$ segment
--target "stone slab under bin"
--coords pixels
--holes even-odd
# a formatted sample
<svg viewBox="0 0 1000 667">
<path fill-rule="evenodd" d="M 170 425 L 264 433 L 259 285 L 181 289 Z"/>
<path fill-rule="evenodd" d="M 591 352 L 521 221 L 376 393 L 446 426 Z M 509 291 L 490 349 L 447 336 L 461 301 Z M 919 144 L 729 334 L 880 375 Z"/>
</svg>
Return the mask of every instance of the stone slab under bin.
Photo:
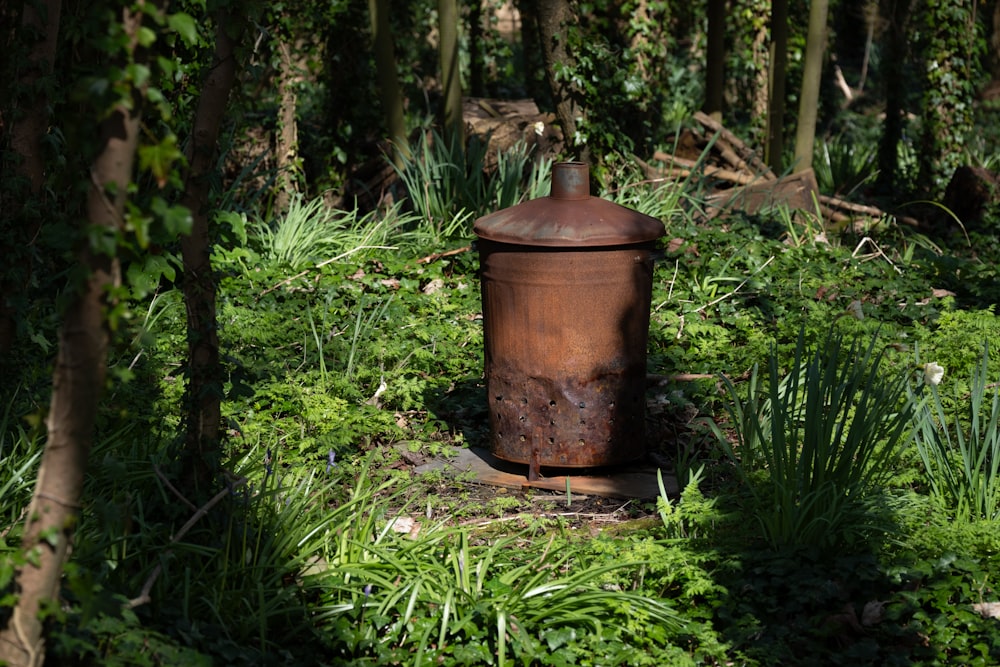
<svg viewBox="0 0 1000 667">
<path fill-rule="evenodd" d="M 529 482 L 526 476 L 526 465 L 501 461 L 484 448 L 456 448 L 453 456 L 439 458 L 414 468 L 417 474 L 434 470 L 441 470 L 446 474 L 472 473 L 476 482 L 512 489 L 527 489 L 531 488 L 562 492 L 566 489 L 566 475 L 543 477 Z M 601 469 L 600 474 L 588 475 L 574 474 L 569 476 L 571 493 L 613 498 L 653 499 L 659 495 L 656 467 L 650 465 L 634 464 L 617 468 Z M 669 496 L 675 497 L 679 494 L 677 482 L 673 474 L 663 471 L 662 476 L 665 488 Z"/>
</svg>

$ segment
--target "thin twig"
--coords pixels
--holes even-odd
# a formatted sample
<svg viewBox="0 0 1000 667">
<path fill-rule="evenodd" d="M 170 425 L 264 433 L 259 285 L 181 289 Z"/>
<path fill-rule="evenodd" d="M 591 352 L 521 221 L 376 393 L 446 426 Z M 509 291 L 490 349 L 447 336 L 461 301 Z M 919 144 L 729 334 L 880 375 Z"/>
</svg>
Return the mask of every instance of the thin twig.
<svg viewBox="0 0 1000 667">
<path fill-rule="evenodd" d="M 156 475 L 173 494 L 192 511 L 197 511 L 197 507 L 179 492 L 165 476 L 156 464 L 153 464 L 153 470 Z"/>
<path fill-rule="evenodd" d="M 443 258 L 456 255 L 471 250 L 471 244 L 460 248 L 438 253 L 431 254 L 416 260 L 417 264 L 425 264 Z"/>
<path fill-rule="evenodd" d="M 303 277 L 309 273 L 313 269 L 307 269 L 295 275 L 287 278 L 260 293 L 257 298 L 259 299 L 264 296 L 297 279 Z"/>
<path fill-rule="evenodd" d="M 745 279 L 734 289 L 728 293 L 692 311 L 697 313 L 705 310 L 736 294 L 746 283 L 775 259 L 772 255 L 768 260 Z"/>
</svg>

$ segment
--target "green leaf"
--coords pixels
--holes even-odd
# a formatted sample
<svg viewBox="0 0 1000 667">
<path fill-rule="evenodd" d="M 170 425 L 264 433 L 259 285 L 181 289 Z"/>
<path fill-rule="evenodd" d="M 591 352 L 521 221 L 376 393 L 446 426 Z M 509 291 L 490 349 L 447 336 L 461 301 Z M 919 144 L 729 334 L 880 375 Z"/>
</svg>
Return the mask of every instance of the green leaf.
<svg viewBox="0 0 1000 667">
<path fill-rule="evenodd" d="M 162 139 L 158 144 L 143 146 L 138 149 L 140 169 L 150 171 L 156 180 L 160 188 L 165 187 L 169 181 L 175 163 L 183 158 L 182 154 L 177 145 L 177 136 L 170 134 Z"/>
<path fill-rule="evenodd" d="M 166 208 L 162 213 L 162 218 L 165 230 L 170 237 L 172 238 L 182 235 L 187 235 L 191 232 L 193 221 L 191 213 L 186 207 L 180 205 L 176 205 Z"/>
<path fill-rule="evenodd" d="M 192 46 L 196 44 L 198 40 L 198 36 L 197 25 L 194 19 L 188 14 L 181 12 L 169 15 L 168 20 L 168 27 L 178 33 L 188 46 Z"/>
<path fill-rule="evenodd" d="M 139 31 L 137 37 L 139 44 L 143 47 L 147 48 L 155 42 L 156 38 L 156 33 L 150 28 L 146 26 L 142 26 Z"/>
<path fill-rule="evenodd" d="M 160 255 L 148 255 L 143 263 L 135 262 L 129 265 L 127 276 L 129 284 L 132 288 L 133 296 L 141 298 L 153 292 L 160 283 L 161 277 L 165 277 L 172 282 L 176 277 L 176 271 L 166 258 Z"/>
</svg>

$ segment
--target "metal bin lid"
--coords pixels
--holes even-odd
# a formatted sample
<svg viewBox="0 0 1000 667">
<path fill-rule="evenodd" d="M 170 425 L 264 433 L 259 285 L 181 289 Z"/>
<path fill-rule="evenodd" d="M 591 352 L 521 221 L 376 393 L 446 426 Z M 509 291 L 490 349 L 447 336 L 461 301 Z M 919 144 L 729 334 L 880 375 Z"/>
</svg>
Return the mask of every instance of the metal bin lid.
<svg viewBox="0 0 1000 667">
<path fill-rule="evenodd" d="M 532 200 L 483 216 L 475 221 L 473 230 L 480 238 L 497 242 L 533 246 L 564 247 L 587 247 L 625 245 L 655 240 L 665 234 L 665 228 L 660 220 L 612 202 L 590 195 L 589 168 L 582 162 L 562 162 L 553 165 L 551 192 L 549 196 Z"/>
</svg>

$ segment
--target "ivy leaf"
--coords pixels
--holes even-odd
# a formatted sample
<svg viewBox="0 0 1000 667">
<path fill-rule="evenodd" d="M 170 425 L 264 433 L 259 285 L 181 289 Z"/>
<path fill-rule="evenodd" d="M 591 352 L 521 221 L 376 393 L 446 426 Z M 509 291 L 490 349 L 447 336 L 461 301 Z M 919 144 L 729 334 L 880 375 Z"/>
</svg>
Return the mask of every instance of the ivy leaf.
<svg viewBox="0 0 1000 667">
<path fill-rule="evenodd" d="M 198 36 L 197 25 L 195 21 L 189 14 L 182 12 L 178 12 L 169 16 L 167 20 L 169 28 L 178 33 L 188 46 L 192 46 L 196 44 L 198 40 Z"/>
<path fill-rule="evenodd" d="M 141 298 L 153 292 L 160 283 L 161 277 L 165 277 L 171 282 L 176 279 L 176 270 L 163 255 L 147 255 L 143 263 L 135 262 L 129 265 L 127 272 L 127 278 L 135 298 Z"/>
<path fill-rule="evenodd" d="M 138 149 L 140 168 L 151 172 L 156 180 L 157 184 L 161 189 L 165 187 L 169 181 L 174 164 L 183 157 L 177 145 L 177 137 L 172 134 L 163 138 L 158 144 L 143 146 Z"/>
<path fill-rule="evenodd" d="M 141 47 L 148 48 L 156 41 L 156 33 L 150 28 L 146 26 L 142 26 L 139 30 L 137 38 Z"/>
<path fill-rule="evenodd" d="M 177 236 L 190 234 L 192 228 L 193 222 L 192 216 L 190 210 L 184 206 L 180 205 L 167 206 L 165 202 L 161 199 L 154 200 L 153 211 L 161 218 L 164 230 L 169 238 L 176 238 Z"/>
</svg>

